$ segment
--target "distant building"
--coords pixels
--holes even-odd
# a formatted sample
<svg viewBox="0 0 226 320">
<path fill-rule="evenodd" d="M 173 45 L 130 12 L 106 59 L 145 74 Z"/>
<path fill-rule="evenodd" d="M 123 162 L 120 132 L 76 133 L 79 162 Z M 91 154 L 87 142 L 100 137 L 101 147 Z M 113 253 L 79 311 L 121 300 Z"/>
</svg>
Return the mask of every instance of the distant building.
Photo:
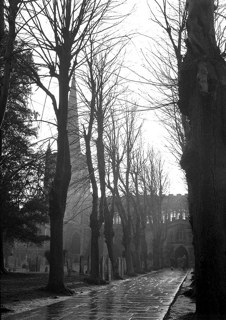
<svg viewBox="0 0 226 320">
<path fill-rule="evenodd" d="M 192 240 L 193 242 L 193 237 L 191 228 L 190 223 L 188 217 L 184 218 L 181 216 L 178 218 L 174 218 L 170 221 L 164 221 L 167 225 L 167 230 L 166 237 L 163 244 L 163 266 L 180 267 L 184 266 L 185 267 L 194 267 L 194 256 L 193 245 Z"/>
<path fill-rule="evenodd" d="M 79 271 L 80 256 L 87 261 L 89 255 L 90 245 L 90 234 L 89 219 L 91 211 L 92 201 L 92 196 L 90 190 L 90 185 L 85 155 L 81 152 L 78 111 L 77 104 L 76 87 L 75 80 L 73 77 L 71 85 L 71 88 L 69 96 L 68 109 L 68 134 L 71 163 L 71 178 L 67 195 L 67 201 L 64 219 L 63 239 L 64 243 L 65 264 L 69 270 Z M 48 168 L 46 171 L 46 186 L 49 191 L 51 180 L 52 180 L 55 167 L 56 155 L 48 151 L 47 152 L 46 167 Z"/>
<path fill-rule="evenodd" d="M 188 207 L 187 200 L 187 196 L 178 194 L 177 196 L 171 195 L 165 197 L 165 203 L 163 215 L 164 218 L 163 225 L 166 230 L 164 236 L 162 252 L 162 265 L 169 267 L 194 267 L 194 261 L 193 236 L 191 226 L 189 219 Z"/>
<path fill-rule="evenodd" d="M 178 194 L 179 195 L 168 195 L 164 197 L 162 205 L 162 220 L 160 225 L 161 229 L 161 243 L 160 258 L 162 267 L 194 267 L 193 237 L 189 217 L 187 200 L 187 196 Z M 114 218 L 114 233 L 115 231 L 114 244 L 115 256 L 117 257 L 123 254 L 124 248 L 122 245 L 122 229 L 120 216 L 118 212 L 116 212 Z M 153 226 L 147 223 L 145 234 L 147 246 L 148 264 L 150 268 L 153 266 Z"/>
<path fill-rule="evenodd" d="M 86 156 L 81 151 L 80 141 L 79 122 L 77 103 L 76 88 L 75 79 L 73 79 L 69 98 L 68 115 L 68 132 L 71 161 L 71 170 L 72 174 L 67 196 L 67 202 L 64 220 L 64 249 L 66 253 L 67 266 L 72 269 L 78 268 L 79 259 L 82 257 L 87 261 L 90 249 L 90 233 L 89 220 L 92 207 L 92 195 L 90 189 L 90 184 L 87 165 L 86 164 Z"/>
</svg>

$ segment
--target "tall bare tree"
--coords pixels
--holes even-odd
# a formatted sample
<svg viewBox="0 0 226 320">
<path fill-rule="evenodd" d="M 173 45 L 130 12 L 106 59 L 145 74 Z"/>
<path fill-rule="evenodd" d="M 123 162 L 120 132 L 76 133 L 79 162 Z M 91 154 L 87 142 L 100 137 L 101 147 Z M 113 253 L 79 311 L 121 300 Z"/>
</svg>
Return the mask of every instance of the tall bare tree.
<svg viewBox="0 0 226 320">
<path fill-rule="evenodd" d="M 117 48 L 114 39 L 108 40 L 109 36 L 105 36 L 104 44 L 99 45 L 99 42 L 93 38 L 89 41 L 89 48 L 86 49 L 87 72 L 82 77 L 83 83 L 85 82 L 90 94 L 90 101 L 86 99 L 87 92 L 84 93 L 82 98 L 83 102 L 88 109 L 88 126 L 84 125 L 84 135 L 86 147 L 87 162 L 93 191 L 93 208 L 90 220 L 92 238 L 91 245 L 91 273 L 93 277 L 99 277 L 99 256 L 98 241 L 101 226 L 104 220 L 104 233 L 110 259 L 112 263 L 114 273 L 113 242 L 113 216 L 108 207 L 106 191 L 106 173 L 105 140 L 106 132 L 108 128 L 109 115 L 113 112 L 113 108 L 120 92 L 120 86 L 119 75 L 121 67 L 119 60 L 120 53 L 125 44 L 118 44 L 123 40 L 117 39 Z M 98 199 L 98 192 L 97 185 L 100 189 L 100 199 Z M 92 143 L 95 139 L 95 147 L 92 148 Z M 96 166 L 96 175 L 94 171 Z"/>
<path fill-rule="evenodd" d="M 131 111 L 127 109 L 120 115 L 121 122 L 117 117 L 112 118 L 111 134 L 108 135 L 109 141 L 108 155 L 109 157 L 110 171 L 108 174 L 108 187 L 111 191 L 114 199 L 114 203 L 120 216 L 122 224 L 123 234 L 123 245 L 125 249 L 125 256 L 127 268 L 127 272 L 130 276 L 134 274 L 134 268 L 132 256 L 133 252 L 133 226 L 132 215 L 133 209 L 131 197 L 132 189 L 131 173 L 132 159 L 132 153 L 135 148 L 137 140 L 141 132 L 141 126 L 136 127 L 136 111 L 134 107 Z"/>
<path fill-rule="evenodd" d="M 186 173 L 189 191 L 189 206 L 192 222 L 194 237 L 196 283 L 196 309 L 197 319 L 225 319 L 226 315 L 226 271 L 226 193 L 226 114 L 225 110 L 226 98 L 226 64 L 220 51 L 215 38 L 214 19 L 214 12 L 215 8 L 213 0 L 201 0 L 191 1 L 187 1 L 188 8 L 187 29 L 188 34 L 186 55 L 183 60 L 180 72 L 179 91 L 180 95 L 179 106 L 181 113 L 189 118 L 190 130 L 187 144 L 182 157 L 181 163 Z"/>
<path fill-rule="evenodd" d="M 159 269 L 162 265 L 161 261 L 162 253 L 162 244 L 164 239 L 165 233 L 163 221 L 162 210 L 162 205 L 164 196 L 167 192 L 169 183 L 167 174 L 165 171 L 164 162 L 160 154 L 156 153 L 153 148 L 149 148 L 147 154 L 147 159 L 143 167 L 143 187 L 145 191 L 145 195 L 147 199 L 148 211 L 148 215 L 149 223 L 152 228 L 153 234 L 153 265 L 155 269 Z"/>
<path fill-rule="evenodd" d="M 49 202 L 49 209 L 51 233 L 50 250 L 50 266 L 49 279 L 47 289 L 57 292 L 66 290 L 64 285 L 63 232 L 63 222 L 67 196 L 67 192 L 71 176 L 71 170 L 69 146 L 67 129 L 68 113 L 68 100 L 69 84 L 75 69 L 81 61 L 80 54 L 86 44 L 90 34 L 94 33 L 98 25 L 106 18 L 107 12 L 118 3 L 113 0 L 93 1 L 84 0 L 78 1 L 71 0 L 49 1 L 43 0 L 39 2 L 30 2 L 26 3 L 26 11 L 21 18 L 29 21 L 26 30 L 26 35 L 30 35 L 31 39 L 30 45 L 37 56 L 37 63 L 39 63 L 39 73 L 32 73 L 35 82 L 51 99 L 56 117 L 58 134 L 57 141 L 57 152 L 56 171 L 50 193 Z M 59 88 L 58 92 L 59 98 L 58 101 L 55 96 L 55 92 L 50 90 L 45 84 L 44 80 L 46 76 L 57 78 Z M 40 76 L 44 73 L 44 77 Z"/>
<path fill-rule="evenodd" d="M 147 269 L 147 254 L 146 229 L 147 223 L 148 209 L 145 194 L 145 182 L 143 178 L 143 173 L 146 161 L 145 154 L 142 143 L 140 143 L 135 151 L 132 153 L 131 158 L 132 164 L 130 173 L 133 185 L 133 189 L 131 193 L 131 199 L 133 206 L 134 210 L 133 221 L 133 238 L 135 249 L 134 255 L 135 255 L 134 263 L 135 267 L 135 271 L 139 273 Z"/>
<path fill-rule="evenodd" d="M 136 119 L 137 115 L 134 109 L 133 112 L 127 111 L 126 116 L 120 118 L 112 117 L 108 138 L 108 153 L 109 161 L 108 182 L 108 188 L 111 190 L 114 201 L 115 207 L 121 219 L 123 235 L 123 244 L 125 248 L 125 256 L 127 264 L 127 273 L 141 272 L 143 269 L 142 262 L 147 269 L 147 245 L 145 232 L 148 220 L 154 235 L 154 242 L 153 247 L 155 259 L 155 268 L 161 268 L 161 246 L 164 235 L 162 213 L 162 203 L 164 195 L 167 191 L 168 178 L 165 172 L 164 163 L 161 157 L 151 149 L 146 153 L 142 148 L 139 139 L 141 136 L 141 127 L 137 126 Z M 124 122 L 126 118 L 126 125 Z"/>
<path fill-rule="evenodd" d="M 105 149 L 106 151 L 106 163 L 107 187 L 111 193 L 111 205 L 110 212 L 112 221 L 116 210 L 117 209 L 125 214 L 125 211 L 121 201 L 119 192 L 118 188 L 119 180 L 119 172 L 122 161 L 124 157 L 124 152 L 120 153 L 120 136 L 121 132 L 119 122 L 120 122 L 116 115 L 117 114 L 113 111 L 110 118 L 108 129 L 106 133 Z M 113 221 L 111 223 L 113 226 Z"/>
<path fill-rule="evenodd" d="M 155 0 L 154 2 L 155 6 L 149 6 L 151 20 L 159 29 L 159 33 L 158 37 L 151 37 L 152 44 L 149 55 L 144 55 L 146 63 L 146 67 L 151 77 L 148 82 L 158 93 L 156 98 L 151 96 L 151 103 L 160 109 L 157 113 L 158 118 L 163 125 L 167 130 L 167 145 L 170 151 L 175 157 L 179 164 L 180 159 L 186 143 L 186 137 L 187 121 L 186 117 L 179 112 L 178 103 L 179 96 L 178 91 L 178 74 L 182 61 L 183 55 L 185 51 L 185 39 L 186 35 L 185 31 L 187 12 L 185 0 L 179 0 L 171 1 L 165 0 L 159 1 Z M 158 41 L 160 37 L 162 41 Z"/>
</svg>

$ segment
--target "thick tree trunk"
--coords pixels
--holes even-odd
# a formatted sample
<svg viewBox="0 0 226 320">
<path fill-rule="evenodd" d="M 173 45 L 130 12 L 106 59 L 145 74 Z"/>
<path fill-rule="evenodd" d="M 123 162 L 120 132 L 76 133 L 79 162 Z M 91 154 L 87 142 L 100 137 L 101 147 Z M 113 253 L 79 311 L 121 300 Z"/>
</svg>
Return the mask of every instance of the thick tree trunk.
<svg viewBox="0 0 226 320">
<path fill-rule="evenodd" d="M 132 255 L 132 247 L 131 222 L 131 218 L 129 214 L 127 215 L 122 203 L 121 198 L 117 189 L 115 189 L 116 191 L 116 206 L 120 215 L 122 223 L 123 234 L 123 238 L 122 243 L 125 249 L 125 255 L 127 270 L 127 274 L 130 275 L 134 275 L 134 269 Z"/>
<path fill-rule="evenodd" d="M 133 200 L 134 211 L 135 215 L 134 216 L 136 220 L 135 225 L 135 232 L 133 236 L 134 246 L 135 244 L 134 259 L 134 268 L 136 273 L 141 273 L 142 271 L 142 248 L 141 239 L 142 225 L 142 221 L 143 209 L 140 203 L 139 195 L 138 182 L 138 176 L 137 172 L 134 172 L 134 178 L 136 193 L 136 197 L 131 197 L 132 202 Z"/>
<path fill-rule="evenodd" d="M 156 271 L 157 270 L 161 268 L 161 254 L 162 236 L 162 230 L 161 225 L 159 221 L 159 217 L 158 215 L 154 217 L 153 222 L 153 267 Z"/>
<path fill-rule="evenodd" d="M 131 243 L 129 241 L 125 241 L 127 242 L 124 242 L 125 254 L 126 265 L 127 271 L 127 275 L 130 276 L 134 276 L 135 274 L 134 269 L 132 256 Z"/>
<path fill-rule="evenodd" d="M 108 251 L 109 258 L 111 262 L 112 266 L 113 276 L 115 278 L 117 277 L 116 272 L 116 262 L 114 258 L 113 245 L 114 232 L 113 227 L 113 214 L 108 208 L 106 202 L 105 206 L 104 217 L 105 215 L 104 221 L 105 219 L 104 227 L 104 231 L 105 239 Z"/>
<path fill-rule="evenodd" d="M 143 264 L 144 271 L 147 271 L 148 267 L 147 260 L 147 244 L 145 234 L 146 227 L 145 227 L 141 229 L 141 257 Z"/>
<path fill-rule="evenodd" d="M 226 63 L 221 57 L 219 51 L 216 46 L 213 34 L 213 1 L 209 0 L 203 1 L 199 0 L 190 11 L 188 17 L 188 50 L 182 65 L 179 87 L 180 93 L 180 108 L 183 114 L 187 116 L 190 122 L 190 131 L 187 146 L 182 157 L 181 163 L 186 172 L 189 189 L 189 206 L 191 215 L 194 237 L 195 261 L 197 319 L 226 319 L 226 205 L 226 87 Z"/>
<path fill-rule="evenodd" d="M 54 217 L 50 218 L 51 237 L 50 240 L 50 266 L 49 279 L 47 289 L 54 292 L 63 292 L 65 291 L 64 280 L 64 269 L 63 246 L 63 215 L 57 215 L 59 216 L 54 215 Z"/>
<path fill-rule="evenodd" d="M 50 192 L 49 201 L 49 209 L 51 233 L 50 248 L 50 266 L 49 279 L 47 287 L 48 290 L 56 292 L 60 292 L 65 291 L 64 280 L 64 268 L 63 245 L 63 222 L 67 198 L 67 193 L 71 177 L 70 153 L 67 128 L 68 114 L 68 103 L 69 81 L 68 73 L 70 66 L 70 55 L 68 51 L 63 51 L 63 55 L 61 56 L 59 82 L 59 109 L 56 115 L 57 117 L 58 130 L 57 147 L 57 151 L 56 170 L 52 187 Z"/>
<path fill-rule="evenodd" d="M 62 137 L 59 133 L 58 140 L 58 145 L 57 164 L 56 173 L 53 184 L 50 194 L 49 204 L 50 226 L 51 233 L 50 244 L 50 266 L 49 279 L 47 287 L 48 290 L 56 292 L 61 292 L 66 290 L 64 284 L 64 268 L 63 245 L 63 223 L 65 210 L 66 206 L 67 192 L 70 180 L 71 174 L 69 147 L 67 134 L 66 130 Z"/>
<path fill-rule="evenodd" d="M 219 88 L 215 94 L 219 96 L 214 102 L 210 96 L 202 98 L 197 90 L 193 105 L 192 130 L 196 131 L 189 152 L 183 158 L 182 164 L 186 172 L 189 185 L 189 197 L 194 237 L 197 304 L 197 313 L 205 316 L 210 315 L 210 319 L 218 319 L 217 314 L 226 314 L 226 289 L 225 285 L 226 281 L 226 196 L 226 145 L 220 137 L 222 129 L 222 110 L 226 104 L 226 94 Z"/>
<path fill-rule="evenodd" d="M 99 225 L 97 219 L 92 220 L 92 215 L 91 217 L 90 223 L 91 231 L 91 277 L 94 279 L 98 279 L 100 275 L 99 272 L 99 244 L 98 242 L 100 234 L 99 229 Z"/>
</svg>

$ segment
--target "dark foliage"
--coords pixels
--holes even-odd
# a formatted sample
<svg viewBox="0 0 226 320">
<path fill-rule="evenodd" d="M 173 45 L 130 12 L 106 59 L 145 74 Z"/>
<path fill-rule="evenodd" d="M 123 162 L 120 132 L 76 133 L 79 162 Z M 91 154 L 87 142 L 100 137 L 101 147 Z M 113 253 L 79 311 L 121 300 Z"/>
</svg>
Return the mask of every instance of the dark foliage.
<svg viewBox="0 0 226 320">
<path fill-rule="evenodd" d="M 37 114 L 28 108 L 28 101 L 31 90 L 30 80 L 23 65 L 24 60 L 27 64 L 29 60 L 32 66 L 32 58 L 31 53 L 27 51 L 24 42 L 16 45 L 15 53 L 13 58 L 9 92 L 7 106 L 2 129 L 2 153 L 0 161 L 0 188 L 1 196 L 0 200 L 1 216 L 1 230 L 4 235 L 4 241 L 9 241 L 18 240 L 24 242 L 28 242 L 40 243 L 46 238 L 37 234 L 40 231 L 36 225 L 47 221 L 47 207 L 46 202 L 42 200 L 44 196 L 43 189 L 44 161 L 43 154 L 32 149 L 31 139 L 36 137 L 36 130 L 32 124 Z"/>
</svg>

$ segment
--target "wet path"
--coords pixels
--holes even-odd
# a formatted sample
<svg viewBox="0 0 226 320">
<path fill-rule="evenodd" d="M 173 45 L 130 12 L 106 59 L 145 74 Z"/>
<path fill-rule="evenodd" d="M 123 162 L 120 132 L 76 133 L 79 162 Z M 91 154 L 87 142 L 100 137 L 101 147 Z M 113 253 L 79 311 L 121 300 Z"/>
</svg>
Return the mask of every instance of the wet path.
<svg viewBox="0 0 226 320">
<path fill-rule="evenodd" d="M 71 320 L 139 320 L 143 319 L 156 320 L 162 320 L 164 317 L 177 291 L 185 276 L 185 272 L 177 270 L 172 270 L 167 269 L 158 271 L 127 280 L 114 282 L 110 285 L 98 287 L 88 292 L 80 293 L 64 301 L 53 304 L 30 311 L 25 312 L 18 314 L 5 316 L 4 319 L 11 320 Z"/>
</svg>

